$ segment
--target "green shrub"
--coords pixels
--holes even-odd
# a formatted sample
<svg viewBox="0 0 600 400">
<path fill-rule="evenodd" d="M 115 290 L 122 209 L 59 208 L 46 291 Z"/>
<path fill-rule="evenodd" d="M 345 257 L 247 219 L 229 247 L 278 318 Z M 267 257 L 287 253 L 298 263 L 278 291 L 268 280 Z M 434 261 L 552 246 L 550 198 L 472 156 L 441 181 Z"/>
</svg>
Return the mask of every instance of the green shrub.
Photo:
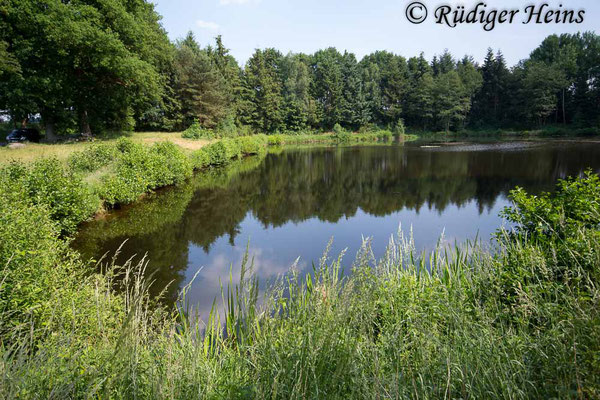
<svg viewBox="0 0 600 400">
<path fill-rule="evenodd" d="M 352 134 L 344 129 L 338 124 L 336 123 L 333 128 L 333 138 L 339 142 L 342 143 L 349 143 L 352 138 Z"/>
<path fill-rule="evenodd" d="M 241 144 L 239 139 L 223 139 L 218 143 L 221 143 L 225 150 L 225 156 L 228 161 L 241 158 L 242 154 Z"/>
<path fill-rule="evenodd" d="M 27 192 L 27 196 L 34 205 L 45 205 L 50 218 L 57 223 L 60 230 L 63 234 L 69 234 L 74 232 L 78 224 L 87 219 L 97 211 L 100 205 L 98 197 L 94 195 L 88 185 L 84 183 L 80 177 L 65 169 L 58 159 L 40 159 L 29 166 L 18 163 L 14 163 L 5 168 L 2 172 L 6 179 L 10 179 L 21 184 Z"/>
<path fill-rule="evenodd" d="M 229 114 L 222 120 L 218 124 L 216 128 L 216 136 L 221 137 L 227 137 L 231 138 L 239 136 L 242 133 L 238 129 L 235 123 L 235 117 L 233 114 Z"/>
<path fill-rule="evenodd" d="M 61 320 L 70 312 L 68 308 L 57 308 L 56 298 L 64 296 L 79 307 L 82 303 L 81 294 L 73 289 L 73 285 L 88 271 L 80 265 L 75 255 L 70 251 L 67 243 L 58 237 L 67 226 L 70 232 L 78 218 L 87 218 L 90 214 L 81 214 L 87 199 L 79 197 L 81 189 L 66 181 L 63 174 L 53 171 L 57 168 L 55 160 L 35 166 L 35 173 L 21 165 L 14 164 L 0 171 L 0 266 L 0 343 L 7 345 L 22 340 L 21 334 L 26 335 L 28 341 L 42 337 L 49 328 L 50 319 Z M 65 209 L 75 213 L 70 216 L 64 217 Z M 46 178 L 50 182 L 43 182 L 43 172 L 49 172 Z M 31 184 L 41 184 L 40 188 L 31 188 Z M 63 218 L 55 221 L 59 215 Z M 67 185 L 63 190 L 60 185 Z"/>
<path fill-rule="evenodd" d="M 379 129 L 377 125 L 373 123 L 367 123 L 369 124 L 362 125 L 359 129 L 358 133 L 361 134 L 366 134 L 370 133 L 377 132 Z"/>
<path fill-rule="evenodd" d="M 241 158 L 243 156 L 261 154 L 265 152 L 270 138 L 265 135 L 252 135 L 230 139 L 222 139 L 221 141 L 207 145 L 191 154 L 191 162 L 194 169 L 201 169 L 210 166 L 219 166 L 224 165 L 233 160 Z"/>
<path fill-rule="evenodd" d="M 97 144 L 91 146 L 80 152 L 76 152 L 71 155 L 68 160 L 68 164 L 73 171 L 80 172 L 93 172 L 107 165 L 113 161 L 117 154 L 117 149 L 115 145 L 107 144 Z"/>
<path fill-rule="evenodd" d="M 116 147 L 123 152 L 118 156 L 115 167 L 115 173 L 103 177 L 99 190 L 100 196 L 107 205 L 126 204 L 134 201 L 148 191 L 165 186 L 178 183 L 190 177 L 192 173 L 192 163 L 179 147 L 170 142 L 161 142 L 149 147 L 124 139 L 120 139 Z"/>
<path fill-rule="evenodd" d="M 252 136 L 241 137 L 237 139 L 240 146 L 241 152 L 244 155 L 254 155 L 259 154 L 265 151 L 267 144 L 267 135 L 254 135 Z"/>
<path fill-rule="evenodd" d="M 393 135 L 391 131 L 387 130 L 380 130 L 375 133 L 375 134 L 378 139 L 386 141 L 390 141 L 393 140 Z"/>
<path fill-rule="evenodd" d="M 514 233 L 509 235 L 501 233 L 498 237 L 502 243 L 511 245 L 525 241 L 538 247 L 546 259 L 543 266 L 553 281 L 560 281 L 574 274 L 573 266 L 577 265 L 586 273 L 600 273 L 600 271 L 594 271 L 600 258 L 600 250 L 589 243 L 600 238 L 600 178 L 589 170 L 583 178 L 562 180 L 558 183 L 556 192 L 552 194 L 546 193 L 539 196 L 529 196 L 521 187 L 510 192 L 514 205 L 505 209 L 501 214 L 514 225 Z"/>
<path fill-rule="evenodd" d="M 333 135 L 337 135 L 345 133 L 347 131 L 338 123 L 336 123 L 333 127 L 332 132 L 335 134 Z"/>
<path fill-rule="evenodd" d="M 176 145 L 171 142 L 166 141 L 154 144 L 150 149 L 149 156 L 154 160 L 155 164 L 153 181 L 151 185 L 151 189 L 169 185 L 178 184 L 191 177 L 193 168 L 189 157 Z"/>
<path fill-rule="evenodd" d="M 270 135 L 268 136 L 267 137 L 268 145 L 273 146 L 277 146 L 282 144 L 283 143 L 283 139 L 282 135 Z"/>
<path fill-rule="evenodd" d="M 216 135 L 212 130 L 202 127 L 196 119 L 182 134 L 182 138 L 193 139 L 213 139 Z"/>
<path fill-rule="evenodd" d="M 210 166 L 211 156 L 206 146 L 200 149 L 193 152 L 190 157 L 191 163 L 194 170 L 202 169 Z"/>
<path fill-rule="evenodd" d="M 212 166 L 216 166 L 223 165 L 229 162 L 226 145 L 220 141 L 216 143 L 210 144 L 201 149 L 201 151 L 206 152 L 208 161 L 208 165 Z"/>
<path fill-rule="evenodd" d="M 403 136 L 406 132 L 404 121 L 401 117 L 396 123 L 394 127 L 394 134 L 398 136 Z"/>
</svg>

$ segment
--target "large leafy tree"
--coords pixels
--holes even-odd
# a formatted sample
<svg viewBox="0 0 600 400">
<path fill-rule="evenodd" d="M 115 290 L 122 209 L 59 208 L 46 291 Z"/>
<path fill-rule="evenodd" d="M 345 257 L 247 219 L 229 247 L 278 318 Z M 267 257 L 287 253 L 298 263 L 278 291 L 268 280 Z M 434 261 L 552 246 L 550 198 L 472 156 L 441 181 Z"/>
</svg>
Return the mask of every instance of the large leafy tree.
<svg viewBox="0 0 600 400">
<path fill-rule="evenodd" d="M 346 52 L 343 56 L 341 69 L 342 75 L 343 85 L 341 101 L 341 122 L 344 126 L 355 129 L 365 125 L 369 123 L 371 119 L 371 112 L 369 104 L 369 100 L 366 96 L 363 88 L 363 84 L 361 72 L 354 54 Z"/>
<path fill-rule="evenodd" d="M 407 94 L 408 86 L 408 70 L 406 60 L 402 57 L 396 55 L 385 51 L 378 51 L 365 57 L 361 62 L 362 67 L 372 78 L 371 79 L 377 87 L 369 86 L 367 89 L 369 93 L 374 93 L 375 105 L 374 115 L 375 122 L 384 125 L 395 124 L 402 115 L 403 109 L 402 105 Z"/>
<path fill-rule="evenodd" d="M 229 54 L 229 50 L 224 45 L 220 34 L 215 39 L 215 47 L 209 46 L 207 51 L 221 76 L 224 84 L 223 88 L 226 100 L 227 116 L 234 117 L 238 112 L 240 97 L 242 90 L 242 80 L 241 78 L 242 72 L 234 57 Z"/>
<path fill-rule="evenodd" d="M 448 49 L 445 49 L 442 55 L 438 57 L 434 56 L 432 63 L 432 71 L 435 77 L 451 72 L 456 68 L 456 63 L 453 56 L 451 54 Z"/>
<path fill-rule="evenodd" d="M 472 57 L 466 56 L 457 64 L 457 72 L 463 85 L 465 98 L 468 98 L 468 105 L 463 110 L 465 114 L 462 119 L 463 124 L 466 122 L 476 95 L 480 89 L 483 82 L 482 75 Z"/>
<path fill-rule="evenodd" d="M 470 108 L 470 95 L 466 90 L 457 71 L 453 70 L 436 76 L 434 80 L 433 93 L 433 112 L 438 125 L 447 131 L 453 126 L 459 126 L 465 118 Z"/>
<path fill-rule="evenodd" d="M 101 2 L 86 0 L 63 1 L 57 0 L 7 0 L 4 5 L 0 23 L 3 39 L 20 66 L 21 74 L 2 81 L 2 105 L 16 116 L 38 112 L 42 114 L 48 136 L 52 138 L 55 122 L 63 122 L 65 115 L 75 112 L 82 132 L 87 132 L 96 129 L 133 127 L 135 114 L 160 99 L 164 81 L 159 71 L 169 63 L 171 45 L 159 22 L 159 17 L 151 4 L 144 1 L 105 0 Z"/>
<path fill-rule="evenodd" d="M 282 61 L 283 91 L 285 107 L 285 124 L 288 129 L 296 131 L 309 127 L 313 127 L 318 125 L 318 119 L 316 109 L 316 103 L 310 94 L 311 77 L 309 64 L 310 62 L 309 57 L 303 54 L 288 54 Z"/>
<path fill-rule="evenodd" d="M 533 61 L 528 61 L 524 66 L 524 72 L 521 83 L 521 96 L 523 96 L 526 116 L 530 121 L 540 126 L 544 125 L 552 114 L 556 112 L 557 108 L 556 93 L 566 86 L 567 80 L 563 71 L 556 65 L 549 65 L 544 63 Z"/>
<path fill-rule="evenodd" d="M 560 72 L 564 78 L 563 86 L 559 88 L 556 98 L 557 106 L 555 116 L 555 121 L 565 124 L 569 122 L 588 123 L 598 120 L 596 111 L 599 109 L 589 106 L 594 104 L 594 92 L 597 87 L 598 68 L 600 57 L 600 39 L 595 33 L 585 33 L 572 35 L 568 34 L 548 36 L 532 53 L 530 57 L 531 61 L 544 63 L 547 67 L 551 67 Z"/>
</svg>

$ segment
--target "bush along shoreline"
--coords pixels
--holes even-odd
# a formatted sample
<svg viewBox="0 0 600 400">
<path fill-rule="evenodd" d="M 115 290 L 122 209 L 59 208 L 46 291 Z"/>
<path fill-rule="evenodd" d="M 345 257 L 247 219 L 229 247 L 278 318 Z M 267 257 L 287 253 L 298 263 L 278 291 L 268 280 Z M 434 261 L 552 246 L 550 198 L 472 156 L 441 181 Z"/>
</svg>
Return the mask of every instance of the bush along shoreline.
<svg viewBox="0 0 600 400">
<path fill-rule="evenodd" d="M 200 325 L 182 292 L 177 308 L 164 309 L 147 294 L 151 279 L 143 279 L 147 260 L 116 266 L 107 261 L 103 274 L 93 274 L 61 235 L 80 209 L 60 211 L 63 197 L 79 191 L 48 184 L 35 196 L 31 183 L 49 176 L 41 164 L 24 173 L 11 166 L 0 173 L 0 278 L 0 397 L 5 398 L 362 398 L 378 398 L 383 394 L 396 398 L 597 398 L 600 394 L 600 287 L 600 181 L 596 174 L 560 182 L 554 195 L 530 196 L 520 189 L 511 192 L 514 205 L 503 214 L 516 228 L 497 232 L 495 252 L 489 253 L 477 247 L 436 250 L 426 261 L 415 253 L 411 238 L 394 237 L 381 260 L 373 262 L 368 240 L 352 265 L 352 275 L 341 274 L 345 260 L 325 255 L 313 273 L 302 279 L 293 271 L 261 294 L 248 259 L 244 261 L 240 283 L 224 289 L 221 303 L 216 303 L 209 319 Z M 86 188 L 81 177 L 60 174 L 60 183 Z M 223 145 L 209 154 L 238 154 L 239 148 Z M 89 193 L 79 192 L 72 201 L 86 199 Z"/>
<path fill-rule="evenodd" d="M 45 202 L 45 185 L 49 184 L 63 187 L 62 200 L 69 200 L 63 207 L 70 207 L 78 211 L 68 216 L 69 221 L 65 221 L 65 234 L 73 233 L 78 224 L 104 209 L 109 209 L 134 202 L 146 193 L 167 186 L 179 184 L 191 177 L 194 172 L 211 167 L 220 167 L 243 157 L 264 154 L 269 146 L 323 143 L 344 145 L 365 142 L 390 142 L 393 138 L 392 132 L 380 130 L 368 133 L 357 134 L 341 131 L 332 135 L 268 135 L 260 134 L 220 139 L 190 153 L 170 141 L 146 145 L 122 137 L 114 143 L 102 143 L 93 145 L 80 152 L 73 153 L 68 159 L 66 168 L 56 159 L 46 159 L 27 164 L 18 162 L 11 163 L 9 169 L 13 170 L 11 176 L 22 176 L 34 181 L 29 184 L 31 195 L 38 201 Z M 40 182 L 36 175 L 48 174 L 48 182 Z M 70 192 L 86 199 L 68 199 Z M 33 189 L 36 185 L 43 189 Z"/>
<path fill-rule="evenodd" d="M 180 184 L 192 176 L 193 172 L 212 167 L 220 167 L 243 157 L 264 154 L 269 146 L 278 146 L 315 143 L 346 144 L 379 141 L 389 142 L 393 135 L 388 131 L 352 135 L 343 131 L 333 135 L 255 135 L 221 139 L 192 152 L 187 152 L 172 142 L 166 141 L 147 146 L 123 137 L 114 143 L 97 143 L 82 151 L 74 153 L 68 158 L 66 166 L 56 158 L 41 159 L 30 163 L 14 161 L 3 167 L 0 172 L 7 186 L 19 185 L 33 204 L 47 206 L 51 219 L 56 220 L 62 235 L 68 236 L 74 233 L 80 223 L 105 210 L 132 203 L 147 193 L 163 187 Z"/>
<path fill-rule="evenodd" d="M 272 146 L 279 145 L 314 144 L 314 143 L 329 144 L 347 144 L 369 142 L 390 142 L 396 137 L 402 141 L 406 141 L 415 140 L 418 136 L 405 134 L 404 125 L 400 123 L 393 130 L 384 129 L 374 126 L 367 126 L 363 128 L 358 132 L 352 132 L 342 128 L 338 123 L 334 126 L 332 132 L 316 133 L 318 132 L 308 130 L 304 131 L 289 131 L 283 134 L 279 133 L 271 134 L 267 136 L 268 144 Z M 181 134 L 182 138 L 197 140 L 201 139 L 210 140 L 216 138 L 223 137 L 232 139 L 227 134 L 223 134 L 218 131 L 202 128 L 199 124 L 195 122 L 185 131 Z"/>
<path fill-rule="evenodd" d="M 150 146 L 137 143 L 125 138 L 119 139 L 115 144 L 97 144 L 70 156 L 66 169 L 57 160 L 33 162 L 34 169 L 40 163 L 51 163 L 56 171 L 72 176 L 74 183 L 83 186 L 88 186 L 97 203 L 108 209 L 134 202 L 146 193 L 162 187 L 179 184 L 191 177 L 194 171 L 212 167 L 219 167 L 239 158 L 265 153 L 268 143 L 266 135 L 255 135 L 221 140 L 207 145 L 193 152 L 187 152 L 171 142 L 160 142 Z M 14 169 L 17 165 L 26 172 L 28 167 L 23 164 L 13 163 Z M 79 223 L 90 216 L 93 212 L 82 219 L 81 217 Z"/>
</svg>

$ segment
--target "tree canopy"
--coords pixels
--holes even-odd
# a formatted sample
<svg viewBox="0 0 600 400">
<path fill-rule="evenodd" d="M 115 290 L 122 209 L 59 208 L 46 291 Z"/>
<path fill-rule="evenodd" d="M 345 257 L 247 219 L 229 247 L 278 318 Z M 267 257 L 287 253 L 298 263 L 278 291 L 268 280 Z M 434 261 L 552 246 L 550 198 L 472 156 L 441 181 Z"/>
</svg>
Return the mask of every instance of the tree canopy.
<svg viewBox="0 0 600 400">
<path fill-rule="evenodd" d="M 393 127 L 400 123 L 419 130 L 458 130 L 466 128 L 526 128 L 554 124 L 566 124 L 582 127 L 597 127 L 600 121 L 600 37 L 593 32 L 548 36 L 529 57 L 510 69 L 500 51 L 490 49 L 481 65 L 468 55 L 457 60 L 448 50 L 428 61 L 424 55 L 408 58 L 386 51 L 376 51 L 358 60 L 353 53 L 339 51 L 332 47 L 309 54 L 283 54 L 275 49 L 257 49 L 243 67 L 230 54 L 221 37 L 203 47 L 191 33 L 174 43 L 169 40 L 153 5 L 146 1 L 106 0 L 101 2 L 86 0 L 61 1 L 7 0 L 0 8 L 0 108 L 11 115 L 14 123 L 26 123 L 29 115 L 40 114 L 48 139 L 56 134 L 119 131 L 136 129 L 181 130 L 196 122 L 206 128 L 234 131 L 242 129 L 268 133 L 306 130 L 330 130 L 336 124 L 353 131 L 369 125 Z"/>
</svg>

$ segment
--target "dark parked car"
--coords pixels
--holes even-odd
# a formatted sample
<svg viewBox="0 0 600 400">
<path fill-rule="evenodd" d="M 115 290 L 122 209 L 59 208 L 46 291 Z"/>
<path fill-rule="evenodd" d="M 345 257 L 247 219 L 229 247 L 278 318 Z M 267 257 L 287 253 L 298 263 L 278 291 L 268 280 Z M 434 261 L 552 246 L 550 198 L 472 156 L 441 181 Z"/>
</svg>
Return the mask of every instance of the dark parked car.
<svg viewBox="0 0 600 400">
<path fill-rule="evenodd" d="M 22 128 L 20 129 L 16 129 L 10 132 L 6 139 L 9 143 L 12 142 L 22 142 L 24 141 L 39 142 L 41 137 L 40 133 L 37 129 L 29 128 Z"/>
</svg>

